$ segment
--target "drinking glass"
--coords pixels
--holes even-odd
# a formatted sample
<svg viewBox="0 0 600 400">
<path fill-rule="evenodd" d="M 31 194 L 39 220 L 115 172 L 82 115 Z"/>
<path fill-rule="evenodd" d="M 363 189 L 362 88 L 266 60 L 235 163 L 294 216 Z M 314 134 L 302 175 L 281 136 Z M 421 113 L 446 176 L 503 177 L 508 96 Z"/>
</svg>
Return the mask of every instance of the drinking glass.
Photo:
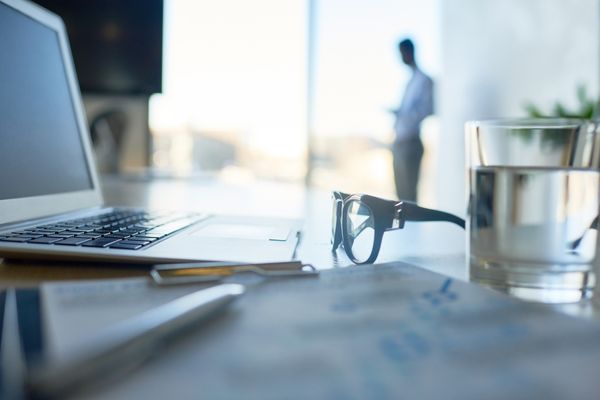
<svg viewBox="0 0 600 400">
<path fill-rule="evenodd" d="M 559 119 L 539 119 L 535 120 L 509 120 L 475 121 L 466 123 L 467 162 L 469 183 L 468 189 L 467 252 L 471 280 L 493 287 L 526 299 L 548 302 L 572 302 L 590 296 L 595 282 L 594 270 L 598 260 L 598 241 L 596 227 L 599 210 L 600 174 L 600 145 L 598 124 L 590 121 Z"/>
</svg>

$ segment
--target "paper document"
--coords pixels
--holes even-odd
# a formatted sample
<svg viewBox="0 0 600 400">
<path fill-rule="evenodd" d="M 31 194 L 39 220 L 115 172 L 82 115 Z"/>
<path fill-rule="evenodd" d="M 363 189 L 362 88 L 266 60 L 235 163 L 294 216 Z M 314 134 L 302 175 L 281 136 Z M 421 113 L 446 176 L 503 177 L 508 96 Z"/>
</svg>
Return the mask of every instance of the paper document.
<svg viewBox="0 0 600 400">
<path fill-rule="evenodd" d="M 89 338 L 95 337 L 98 332 L 110 325 L 119 322 L 174 299 L 197 290 L 203 286 L 186 286 L 167 288 L 159 290 L 146 278 L 127 278 L 129 279 L 88 281 L 75 283 L 51 283 L 42 286 L 42 304 L 47 351 L 51 358 L 63 357 L 76 348 L 87 345 Z"/>
<path fill-rule="evenodd" d="M 141 398 L 214 399 L 461 399 L 533 399 L 597 398 L 600 388 L 597 367 L 600 356 L 600 324 L 559 314 L 542 305 L 521 302 L 471 284 L 458 281 L 401 263 L 374 266 L 363 266 L 324 271 L 319 278 L 271 280 L 250 288 L 245 296 L 227 314 L 173 345 L 150 363 L 104 391 L 95 393 L 92 398 L 119 399 Z M 53 347 L 64 352 L 85 329 L 84 324 L 105 324 L 181 294 L 191 288 L 157 289 L 140 280 L 130 280 L 125 283 L 103 282 L 90 284 L 51 284 L 42 288 Z"/>
</svg>

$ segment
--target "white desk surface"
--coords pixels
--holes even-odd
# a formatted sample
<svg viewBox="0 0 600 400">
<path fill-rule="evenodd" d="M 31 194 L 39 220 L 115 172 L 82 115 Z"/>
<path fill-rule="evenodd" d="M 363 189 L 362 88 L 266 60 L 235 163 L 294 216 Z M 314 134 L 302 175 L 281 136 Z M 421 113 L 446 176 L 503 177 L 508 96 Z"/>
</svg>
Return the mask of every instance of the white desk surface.
<svg viewBox="0 0 600 400">
<path fill-rule="evenodd" d="M 215 179 L 144 179 L 133 177 L 104 177 L 103 188 L 106 205 L 129 206 L 205 212 L 209 213 L 297 218 L 305 220 L 304 236 L 298 253 L 301 260 L 322 269 L 346 266 L 352 264 L 341 249 L 332 254 L 330 247 L 331 200 L 329 191 L 318 189 L 310 189 L 298 184 L 259 181 L 241 184 L 223 182 Z M 465 262 L 465 232 L 450 223 L 408 223 L 405 229 L 386 233 L 383 240 L 381 252 L 377 262 L 402 261 L 462 280 L 468 280 L 468 271 Z M 0 286 L 32 286 L 47 281 L 78 279 L 115 278 L 146 275 L 145 271 L 124 269 L 107 266 L 79 268 L 65 265 L 26 262 L 16 264 L 0 263 Z M 595 318 L 600 315 L 600 301 L 593 300 L 574 304 L 549 306 L 573 315 L 589 318 Z"/>
<path fill-rule="evenodd" d="M 216 213 L 226 213 L 301 218 L 306 220 L 304 239 L 299 250 L 300 259 L 304 262 L 313 264 L 321 269 L 346 266 L 352 263 L 341 249 L 332 254 L 329 243 L 330 239 L 331 203 L 329 190 L 307 189 L 301 185 L 262 182 L 240 185 L 223 183 L 213 180 L 195 182 L 166 180 L 150 182 L 128 181 L 113 178 L 105 180 L 105 194 L 107 203 L 120 205 L 177 208 Z M 402 261 L 462 280 L 468 280 L 468 270 L 465 260 L 465 232 L 452 224 L 444 223 L 408 223 L 404 230 L 385 233 L 378 262 Z M 573 304 L 547 305 L 568 314 L 588 318 L 600 318 L 600 299 Z"/>
<path fill-rule="evenodd" d="M 138 179 L 104 178 L 104 189 L 106 204 L 117 206 L 134 206 L 207 212 L 211 213 L 301 218 L 306 221 L 303 240 L 299 249 L 299 257 L 303 262 L 312 264 L 321 269 L 342 268 L 351 264 L 342 250 L 332 254 L 330 247 L 331 200 L 329 191 L 313 189 L 309 190 L 299 185 L 259 182 L 241 185 L 208 180 L 160 180 L 146 181 Z M 402 261 L 458 279 L 468 281 L 468 275 L 465 260 L 465 232 L 453 225 L 445 223 L 415 223 L 407 225 L 405 229 L 386 233 L 378 262 Z M 0 264 L 0 286 L 31 286 L 50 281 L 147 276 L 145 271 L 99 266 L 80 267 L 56 264 L 32 263 L 6 263 Z M 546 306 L 582 318 L 596 318 L 600 313 L 600 307 L 596 300 L 563 306 Z M 129 384 L 135 393 L 144 388 L 131 380 Z"/>
</svg>

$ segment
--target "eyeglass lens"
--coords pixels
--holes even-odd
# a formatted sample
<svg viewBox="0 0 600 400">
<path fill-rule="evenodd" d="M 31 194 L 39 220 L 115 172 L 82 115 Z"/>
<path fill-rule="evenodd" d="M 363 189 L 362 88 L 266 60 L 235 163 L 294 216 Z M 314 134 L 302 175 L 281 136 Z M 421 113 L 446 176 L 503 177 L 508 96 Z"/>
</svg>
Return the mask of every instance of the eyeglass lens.
<svg viewBox="0 0 600 400">
<path fill-rule="evenodd" d="M 375 236 L 375 223 L 372 211 L 368 206 L 357 200 L 353 200 L 348 203 L 347 209 L 346 235 L 354 258 L 359 262 L 365 262 L 370 256 L 374 246 Z"/>
</svg>

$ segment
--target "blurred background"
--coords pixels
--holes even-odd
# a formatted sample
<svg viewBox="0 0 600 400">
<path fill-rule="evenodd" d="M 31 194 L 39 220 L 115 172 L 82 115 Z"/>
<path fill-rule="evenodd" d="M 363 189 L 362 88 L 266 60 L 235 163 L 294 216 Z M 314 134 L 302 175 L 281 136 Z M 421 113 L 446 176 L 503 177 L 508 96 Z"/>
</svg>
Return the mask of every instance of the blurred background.
<svg viewBox="0 0 600 400">
<path fill-rule="evenodd" d="M 104 173 L 169 179 L 206 178 L 245 183 L 266 180 L 296 182 L 320 188 L 369 193 L 390 198 L 395 196 L 390 145 L 394 139 L 393 116 L 386 110 L 399 106 L 410 72 L 398 57 L 397 41 L 410 36 L 416 45 L 416 57 L 421 69 L 435 80 L 435 114 L 423 121 L 421 135 L 425 148 L 418 191 L 420 204 L 465 214 L 464 122 L 471 119 L 541 115 L 582 114 L 597 103 L 600 72 L 600 0 L 320 0 L 118 0 L 40 0 L 40 4 L 62 15 L 67 25 L 100 168 Z"/>
</svg>

